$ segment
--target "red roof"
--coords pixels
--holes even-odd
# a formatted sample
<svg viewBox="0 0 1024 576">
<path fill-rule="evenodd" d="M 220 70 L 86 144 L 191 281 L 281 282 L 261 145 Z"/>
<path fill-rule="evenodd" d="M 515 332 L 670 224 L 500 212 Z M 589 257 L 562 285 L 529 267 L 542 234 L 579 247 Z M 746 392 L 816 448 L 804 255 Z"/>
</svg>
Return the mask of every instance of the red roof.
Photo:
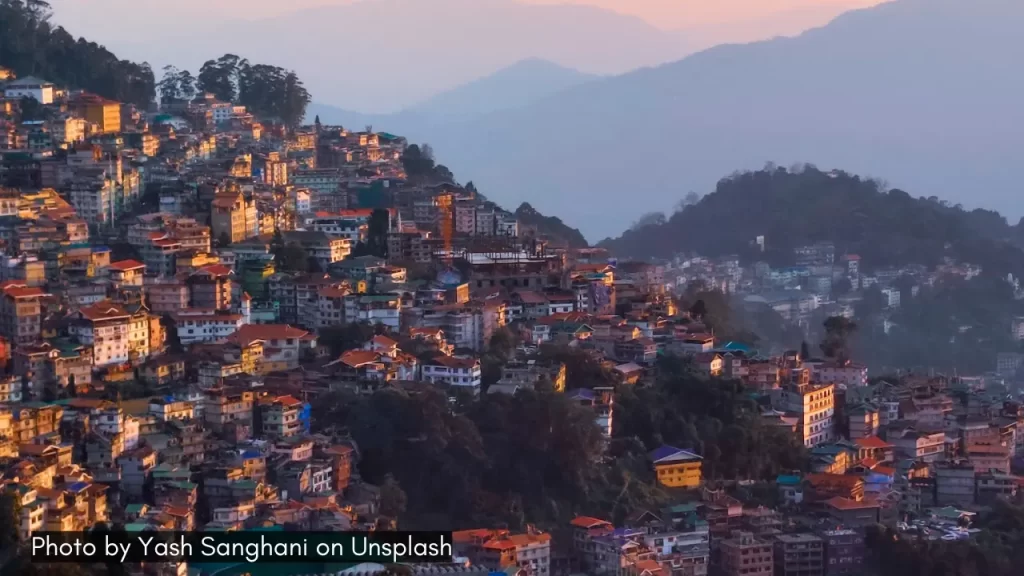
<svg viewBox="0 0 1024 576">
<path fill-rule="evenodd" d="M 893 446 L 876 436 L 868 436 L 870 437 L 860 438 L 854 440 L 859 448 L 872 449 L 879 449 L 890 448 Z"/>
<path fill-rule="evenodd" d="M 366 364 L 375 363 L 379 361 L 379 356 L 376 352 L 360 350 L 350 350 L 343 353 L 340 359 L 341 362 L 351 367 L 356 368 Z"/>
<path fill-rule="evenodd" d="M 127 271 L 141 269 L 145 268 L 145 264 L 141 262 L 131 259 L 116 262 L 112 262 L 109 266 L 110 269 L 121 271 Z"/>
<path fill-rule="evenodd" d="M 286 395 L 278 398 L 276 402 L 279 402 L 285 406 L 289 407 L 293 407 L 302 405 L 302 402 L 290 395 Z"/>
<path fill-rule="evenodd" d="M 211 264 L 198 269 L 194 274 L 198 274 L 203 273 L 215 276 L 222 276 L 229 275 L 233 272 L 228 266 L 221 264 Z"/>
<path fill-rule="evenodd" d="M 265 341 L 272 340 L 297 339 L 303 338 L 309 334 L 307 331 L 284 324 L 247 324 L 242 326 L 233 334 L 228 339 L 230 342 L 239 344 L 244 346 L 256 340 L 261 340 Z"/>
<path fill-rule="evenodd" d="M 4 289 L 4 293 L 13 298 L 19 298 L 40 297 L 46 295 L 41 289 L 36 287 L 16 286 L 10 286 L 5 288 Z"/>
<path fill-rule="evenodd" d="M 430 362 L 428 364 L 444 366 L 448 368 L 463 369 L 471 369 L 479 366 L 479 360 L 475 359 L 469 359 L 452 357 L 441 355 L 437 356 Z"/>
<path fill-rule="evenodd" d="M 386 336 L 382 335 L 377 335 L 371 340 L 374 344 L 385 347 L 391 347 L 396 346 L 399 344 L 392 339 Z"/>
<path fill-rule="evenodd" d="M 571 522 L 572 525 L 576 527 L 589 529 L 604 526 L 611 526 L 610 522 L 597 518 L 586 516 L 576 516 Z"/>
<path fill-rule="evenodd" d="M 110 301 L 102 301 L 93 305 L 81 308 L 80 313 L 83 318 L 94 321 L 105 320 L 117 318 L 126 318 L 131 315 L 122 307 Z"/>
</svg>

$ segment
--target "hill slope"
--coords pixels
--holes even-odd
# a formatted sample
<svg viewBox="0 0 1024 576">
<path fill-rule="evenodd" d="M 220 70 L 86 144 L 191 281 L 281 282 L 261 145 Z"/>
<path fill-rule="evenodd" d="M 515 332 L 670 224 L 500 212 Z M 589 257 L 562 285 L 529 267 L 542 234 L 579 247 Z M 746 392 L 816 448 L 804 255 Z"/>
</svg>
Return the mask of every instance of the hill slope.
<svg viewBox="0 0 1024 576">
<path fill-rule="evenodd" d="M 76 39 L 62 27 L 54 26 L 49 20 L 49 12 L 44 6 L 29 8 L 20 3 L 3 0 L 0 4 L 0 66 L 12 69 L 20 77 L 37 76 L 59 85 L 86 90 L 114 100 L 135 104 L 144 108 L 152 102 L 155 94 L 155 79 L 149 64 L 122 60 L 102 46 L 82 38 Z"/>
<path fill-rule="evenodd" d="M 445 127 L 428 136 L 431 144 L 453 169 L 485 187 L 496 202 L 526 201 L 544 212 L 558 214 L 590 236 L 606 236 L 621 231 L 645 211 L 670 208 L 690 190 L 709 190 L 720 176 L 738 168 L 754 169 L 771 160 L 785 166 L 804 161 L 886 178 L 896 187 L 957 202 L 995 207 L 1015 218 L 1023 213 L 1014 193 L 1020 186 L 1015 169 L 1024 159 L 1024 84 L 1019 75 L 1006 74 L 1024 52 L 1024 3 L 1017 0 L 903 0 L 842 15 L 826 27 L 791 38 L 714 48 L 669 65 L 590 82 L 524 107 Z"/>
<path fill-rule="evenodd" d="M 684 251 L 710 256 L 736 254 L 748 260 L 763 259 L 779 267 L 793 264 L 793 248 L 822 241 L 834 242 L 838 253 L 859 253 L 870 266 L 915 264 L 936 265 L 946 256 L 982 265 L 987 273 L 1024 273 L 1024 252 L 1011 244 L 1016 232 L 998 213 L 982 210 L 967 211 L 934 199 L 914 198 L 902 190 L 880 191 L 878 182 L 836 171 L 826 172 L 808 166 L 799 171 L 777 168 L 738 174 L 720 181 L 715 191 L 661 223 L 635 228 L 616 239 L 600 243 L 619 257 L 667 258 Z M 754 244 L 755 237 L 765 235 L 766 251 L 762 254 Z"/>
</svg>

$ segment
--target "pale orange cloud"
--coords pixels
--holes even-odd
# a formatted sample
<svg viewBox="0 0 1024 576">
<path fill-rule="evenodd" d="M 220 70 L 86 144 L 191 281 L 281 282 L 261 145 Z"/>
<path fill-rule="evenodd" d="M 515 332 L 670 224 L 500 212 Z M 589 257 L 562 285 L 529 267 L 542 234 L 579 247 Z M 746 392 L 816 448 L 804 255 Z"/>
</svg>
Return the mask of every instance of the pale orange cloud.
<svg viewBox="0 0 1024 576">
<path fill-rule="evenodd" d="M 655 25 L 663 28 L 678 29 L 720 24 L 751 23 L 764 19 L 772 19 L 788 13 L 798 17 L 799 13 L 816 14 L 837 14 L 846 10 L 872 6 L 880 3 L 884 0 L 521 0 L 528 3 L 547 4 L 573 4 L 590 5 L 640 17 Z"/>
</svg>

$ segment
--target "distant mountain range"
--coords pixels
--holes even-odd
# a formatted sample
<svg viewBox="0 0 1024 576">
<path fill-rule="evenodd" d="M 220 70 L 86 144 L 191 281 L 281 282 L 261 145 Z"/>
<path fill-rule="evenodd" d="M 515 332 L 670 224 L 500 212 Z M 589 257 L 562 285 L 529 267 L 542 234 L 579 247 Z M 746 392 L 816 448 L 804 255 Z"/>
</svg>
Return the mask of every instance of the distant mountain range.
<svg viewBox="0 0 1024 576">
<path fill-rule="evenodd" d="M 114 50 L 151 63 L 158 73 L 166 63 L 196 71 L 204 61 L 229 52 L 258 61 L 295 69 L 318 102 L 362 112 L 393 113 L 527 59 L 536 58 L 590 74 L 616 74 L 677 59 L 717 43 L 747 41 L 793 33 L 824 22 L 842 10 L 841 5 L 753 13 L 758 17 L 711 24 L 686 25 L 685 29 L 662 29 L 633 16 L 585 5 L 540 5 L 518 0 L 300 0 L 285 3 L 183 0 L 169 3 L 140 2 L 136 0 L 52 0 L 55 21 Z M 158 22 L 158 26 L 142 26 L 139 22 Z"/>
<path fill-rule="evenodd" d="M 344 5 L 320 6 L 258 20 L 224 18 L 194 19 L 190 25 L 162 26 L 145 38 L 127 39 L 108 25 L 87 33 L 120 52 L 136 55 L 160 68 L 167 63 L 195 70 L 206 60 L 228 53 L 296 70 L 316 100 L 360 112 L 392 113 L 526 59 L 539 58 L 569 68 L 595 74 L 621 73 L 643 66 L 668 62 L 693 52 L 697 47 L 686 43 L 685 34 L 657 29 L 638 18 L 586 6 L 522 4 L 513 0 L 365 0 Z M 160 18 L 176 19 L 173 3 Z"/>
<path fill-rule="evenodd" d="M 521 107 L 499 111 L 462 122 L 404 126 L 398 117 L 376 122 L 375 128 L 406 134 L 414 141 L 429 141 L 440 159 L 462 178 L 470 179 L 491 199 L 510 206 L 525 201 L 546 214 L 556 214 L 592 239 L 620 233 L 645 212 L 669 209 L 689 191 L 707 192 L 720 177 L 739 169 L 759 168 L 768 160 L 783 165 L 806 162 L 882 178 L 916 196 L 935 196 L 971 207 L 993 207 L 1014 218 L 1022 214 L 1018 168 L 1024 160 L 1024 81 L 1014 70 L 1024 49 L 1024 3 L 1017 0 L 903 0 L 844 14 L 825 27 L 791 38 L 714 48 L 667 65 L 580 84 Z"/>
<path fill-rule="evenodd" d="M 562 91 L 599 78 L 540 59 L 527 59 L 500 70 L 490 75 L 444 92 L 394 114 L 363 114 L 315 102 L 307 109 L 307 121 L 311 122 L 315 116 L 325 123 L 360 128 L 366 125 L 399 126 L 406 130 L 412 129 L 418 137 L 427 135 L 449 123 L 467 121 L 493 113 L 525 106 Z"/>
</svg>

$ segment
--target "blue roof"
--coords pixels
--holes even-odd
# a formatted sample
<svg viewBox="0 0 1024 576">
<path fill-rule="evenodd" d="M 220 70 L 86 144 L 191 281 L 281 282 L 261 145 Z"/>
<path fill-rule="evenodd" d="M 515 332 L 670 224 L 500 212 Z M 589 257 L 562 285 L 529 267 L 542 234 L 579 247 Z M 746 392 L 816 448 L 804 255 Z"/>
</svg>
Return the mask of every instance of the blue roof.
<svg viewBox="0 0 1024 576">
<path fill-rule="evenodd" d="M 779 475 L 776 480 L 777 484 L 786 485 L 797 485 L 800 483 L 801 479 L 799 475 Z"/>
<path fill-rule="evenodd" d="M 702 459 L 700 456 L 689 451 L 667 445 L 663 445 L 650 453 L 649 456 L 654 463 L 673 461 L 677 461 L 698 460 Z"/>
<path fill-rule="evenodd" d="M 596 397 L 592 390 L 585 388 L 579 388 L 572 390 L 568 393 L 569 398 L 574 399 L 583 399 L 592 400 Z"/>
<path fill-rule="evenodd" d="M 89 487 L 90 484 L 86 482 L 75 482 L 75 483 L 68 485 L 67 488 L 70 491 L 75 492 L 79 492 Z"/>
<path fill-rule="evenodd" d="M 242 453 L 242 458 L 257 458 L 261 456 L 261 453 L 257 450 L 247 450 Z"/>
<path fill-rule="evenodd" d="M 749 352 L 753 349 L 749 346 L 739 342 L 731 341 L 718 348 L 722 350 L 737 351 Z"/>
</svg>

